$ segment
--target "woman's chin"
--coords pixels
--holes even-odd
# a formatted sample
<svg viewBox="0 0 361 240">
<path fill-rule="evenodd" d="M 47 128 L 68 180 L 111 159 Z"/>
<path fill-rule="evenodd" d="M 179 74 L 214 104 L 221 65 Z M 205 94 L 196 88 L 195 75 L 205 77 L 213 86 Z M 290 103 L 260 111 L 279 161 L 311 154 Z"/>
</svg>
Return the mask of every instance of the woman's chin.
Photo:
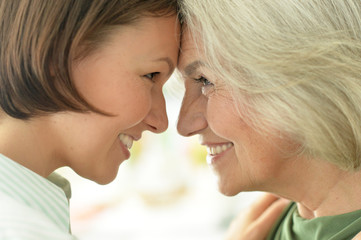
<svg viewBox="0 0 361 240">
<path fill-rule="evenodd" d="M 223 184 L 220 182 L 218 182 L 218 188 L 219 192 L 226 196 L 234 196 L 241 192 L 241 190 L 240 190 L 234 186 L 231 185 L 231 186 L 227 184 Z"/>
<path fill-rule="evenodd" d="M 108 180 L 110 179 L 103 180 L 105 179 L 97 180 L 92 180 L 95 182 L 100 185 L 106 185 L 112 182 L 115 178 L 112 179 Z"/>
<path fill-rule="evenodd" d="M 118 171 L 112 172 L 108 171 L 106 174 L 102 174 L 88 178 L 88 179 L 97 183 L 97 184 L 104 185 L 108 184 L 115 180 L 115 179 L 117 175 Z"/>
</svg>

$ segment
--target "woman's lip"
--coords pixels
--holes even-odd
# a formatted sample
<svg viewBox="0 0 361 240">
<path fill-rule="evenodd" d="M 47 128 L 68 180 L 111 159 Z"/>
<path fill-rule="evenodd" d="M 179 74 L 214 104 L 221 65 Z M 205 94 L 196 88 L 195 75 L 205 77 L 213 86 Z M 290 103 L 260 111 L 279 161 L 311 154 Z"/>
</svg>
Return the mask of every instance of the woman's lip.
<svg viewBox="0 0 361 240">
<path fill-rule="evenodd" d="M 130 152 L 126 146 L 119 140 L 122 150 L 125 156 L 125 159 L 129 159 L 130 157 Z"/>
<path fill-rule="evenodd" d="M 140 136 L 136 135 L 138 136 L 133 136 L 131 135 L 134 141 L 139 141 L 141 138 L 141 134 Z"/>
<path fill-rule="evenodd" d="M 223 157 L 224 157 L 224 155 L 230 151 L 233 147 L 233 144 L 232 147 L 229 148 L 222 152 L 218 154 L 213 155 L 209 154 L 207 154 L 206 161 L 207 159 L 207 164 L 211 166 L 217 165 L 219 161 L 220 162 L 221 162 Z"/>
<path fill-rule="evenodd" d="M 223 142 L 219 143 L 202 143 L 202 145 L 206 146 L 207 150 L 207 153 L 211 155 L 216 155 L 220 154 L 225 151 L 232 147 L 233 147 L 234 144 L 231 142 Z"/>
<path fill-rule="evenodd" d="M 212 147 L 215 146 L 227 144 L 232 142 L 226 141 L 222 141 L 224 142 L 200 142 L 201 145 L 206 146 Z"/>
</svg>

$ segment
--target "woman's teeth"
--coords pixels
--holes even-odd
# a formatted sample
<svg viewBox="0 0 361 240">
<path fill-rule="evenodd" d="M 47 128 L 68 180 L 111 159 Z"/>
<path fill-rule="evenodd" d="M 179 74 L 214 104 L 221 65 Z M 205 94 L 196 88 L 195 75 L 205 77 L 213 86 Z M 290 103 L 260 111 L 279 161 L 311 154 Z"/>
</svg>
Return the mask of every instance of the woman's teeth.
<svg viewBox="0 0 361 240">
<path fill-rule="evenodd" d="M 119 137 L 120 141 L 129 149 L 132 147 L 133 143 L 133 138 L 131 136 L 124 134 L 120 134 Z"/>
<path fill-rule="evenodd" d="M 214 146 L 207 146 L 207 150 L 208 154 L 212 155 L 216 155 L 221 153 L 225 151 L 234 145 L 232 143 L 228 143 L 226 144 Z"/>
</svg>

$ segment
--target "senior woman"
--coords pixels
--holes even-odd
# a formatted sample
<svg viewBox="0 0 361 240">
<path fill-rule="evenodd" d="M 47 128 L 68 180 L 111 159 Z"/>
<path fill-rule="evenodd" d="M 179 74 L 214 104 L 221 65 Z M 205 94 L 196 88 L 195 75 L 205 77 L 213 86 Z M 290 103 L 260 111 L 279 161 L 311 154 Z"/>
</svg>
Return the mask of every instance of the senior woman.
<svg viewBox="0 0 361 240">
<path fill-rule="evenodd" d="M 361 2 L 356 0 L 333 1 L 307 0 L 303 1 L 293 0 L 262 1 L 258 0 L 232 0 L 228 1 L 210 0 L 184 0 L 181 10 L 187 25 L 183 38 L 179 69 L 184 78 L 186 90 L 178 122 L 178 131 L 185 136 L 200 134 L 200 143 L 208 148 L 207 161 L 217 176 L 219 189 L 223 194 L 231 196 L 243 191 L 263 191 L 272 193 L 292 201 L 268 234 L 267 239 L 352 239 L 361 229 L 361 77 Z"/>
</svg>

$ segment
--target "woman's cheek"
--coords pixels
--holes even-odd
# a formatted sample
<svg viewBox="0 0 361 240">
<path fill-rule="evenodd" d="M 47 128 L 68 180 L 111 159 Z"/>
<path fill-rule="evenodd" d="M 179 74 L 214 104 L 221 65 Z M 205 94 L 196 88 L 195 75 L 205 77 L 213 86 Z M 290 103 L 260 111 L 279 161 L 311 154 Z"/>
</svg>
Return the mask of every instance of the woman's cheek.
<svg viewBox="0 0 361 240">
<path fill-rule="evenodd" d="M 224 118 L 227 116 L 223 114 L 227 113 L 225 111 L 225 110 L 217 97 L 211 96 L 208 99 L 206 115 L 207 115 L 207 120 L 210 127 L 215 133 L 218 133 L 218 131 L 221 126 L 223 121 L 222 118 Z"/>
<path fill-rule="evenodd" d="M 146 91 L 139 91 L 138 93 L 129 98 L 130 100 L 128 104 L 127 109 L 123 114 L 128 115 L 129 119 L 136 123 L 134 124 L 141 122 L 147 115 L 150 111 L 152 106 L 152 100 L 150 92 Z"/>
<path fill-rule="evenodd" d="M 234 102 L 229 98 L 224 95 L 214 94 L 208 98 L 207 111 L 207 120 L 210 127 L 216 134 L 223 138 L 228 139 L 229 132 L 233 132 L 235 127 L 239 125 L 239 116 L 235 109 Z"/>
</svg>

